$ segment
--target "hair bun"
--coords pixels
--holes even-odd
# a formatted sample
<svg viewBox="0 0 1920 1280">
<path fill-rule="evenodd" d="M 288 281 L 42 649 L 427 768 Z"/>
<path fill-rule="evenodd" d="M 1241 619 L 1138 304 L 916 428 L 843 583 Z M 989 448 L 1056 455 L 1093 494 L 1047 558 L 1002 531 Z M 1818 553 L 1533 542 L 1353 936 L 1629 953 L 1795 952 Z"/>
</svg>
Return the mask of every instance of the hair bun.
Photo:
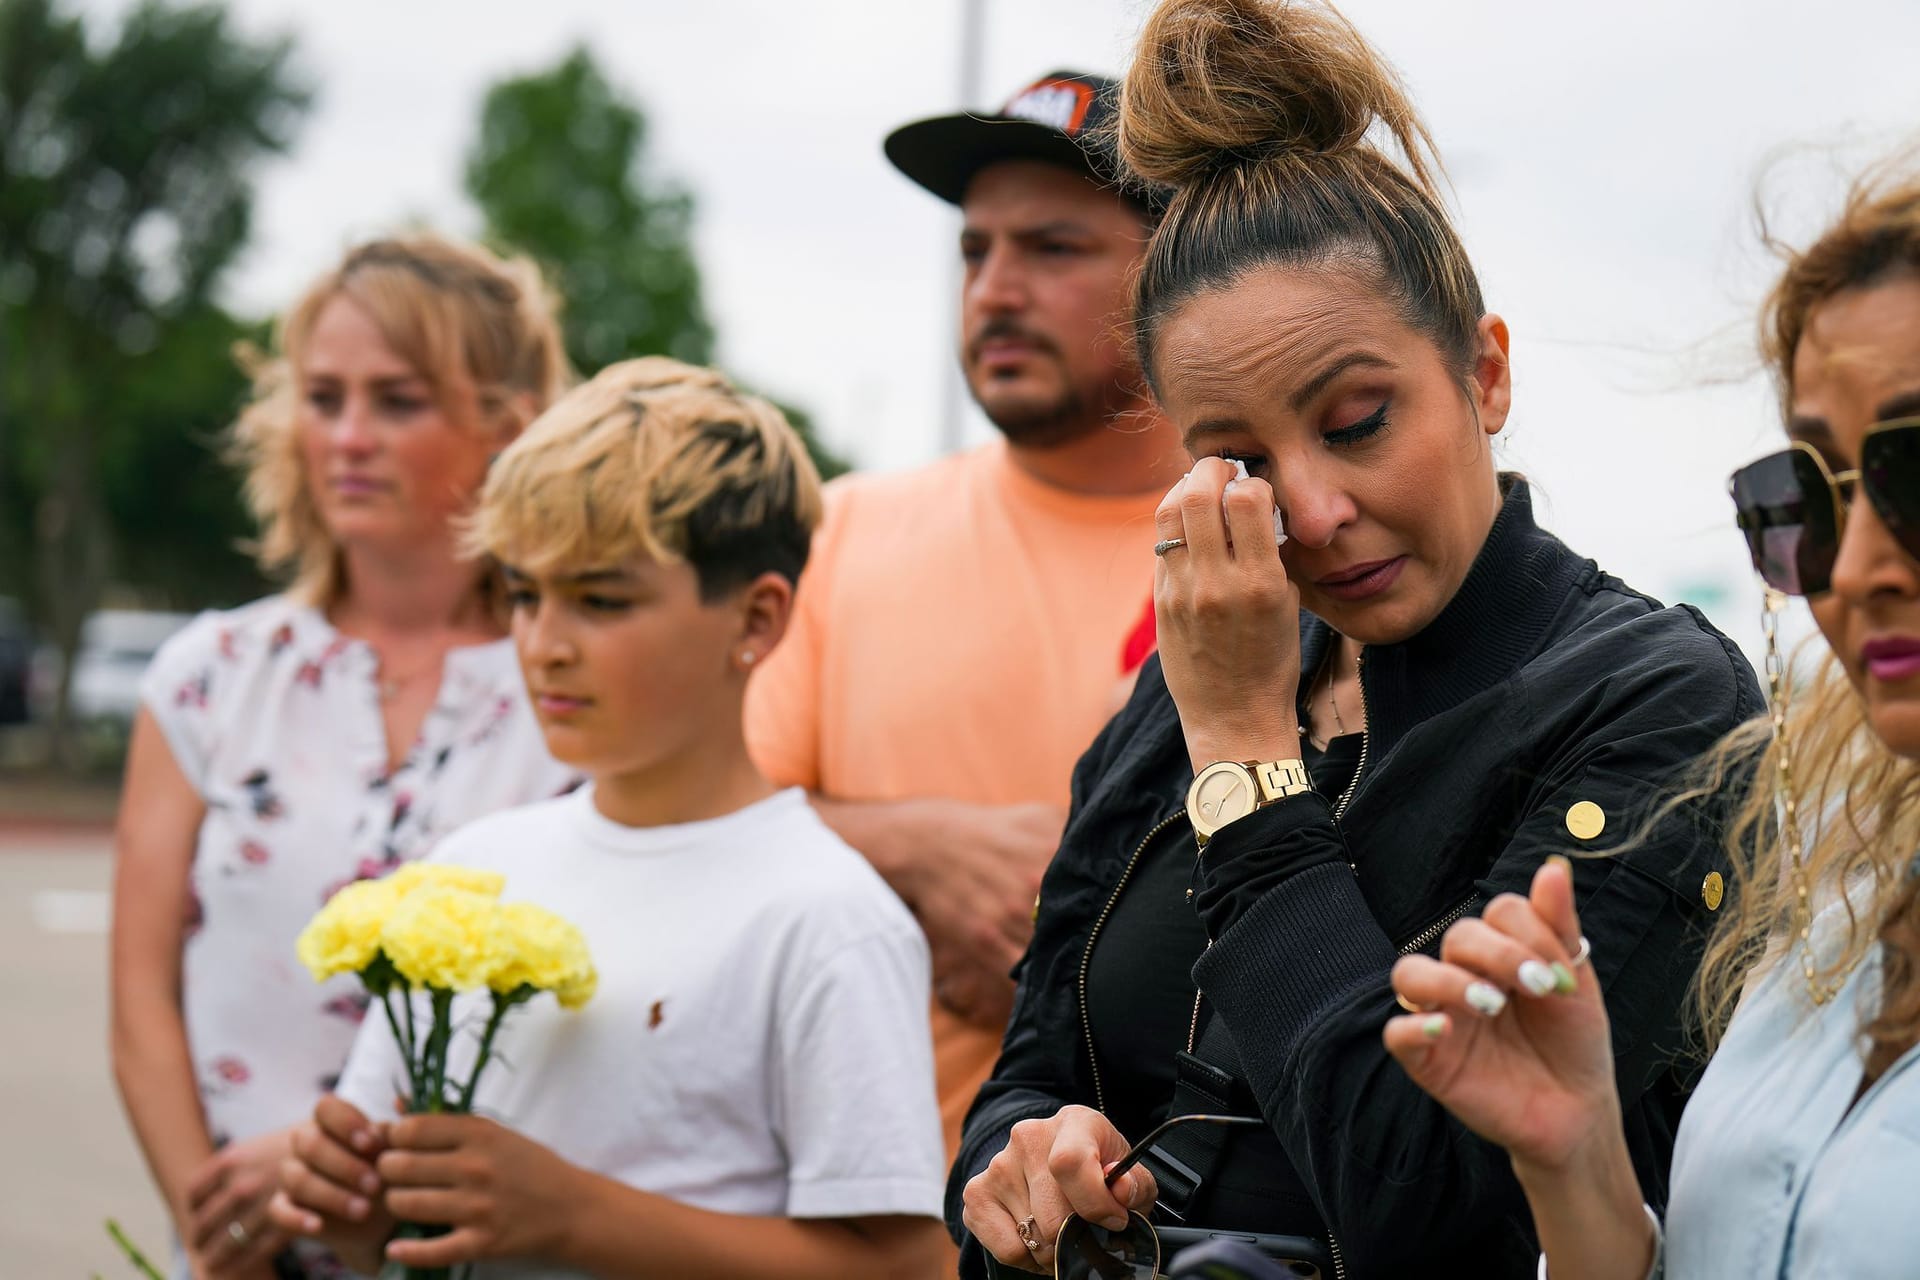
<svg viewBox="0 0 1920 1280">
<path fill-rule="evenodd" d="M 1420 187 L 1432 188 L 1425 157 L 1433 147 L 1396 74 L 1342 15 L 1325 3 L 1284 0 L 1163 0 L 1148 20 L 1122 87 L 1117 136 L 1121 158 L 1141 179 L 1178 187 L 1190 185 L 1219 170 L 1284 156 L 1332 155 L 1364 147 L 1368 131 L 1377 120 L 1398 138 Z"/>
</svg>

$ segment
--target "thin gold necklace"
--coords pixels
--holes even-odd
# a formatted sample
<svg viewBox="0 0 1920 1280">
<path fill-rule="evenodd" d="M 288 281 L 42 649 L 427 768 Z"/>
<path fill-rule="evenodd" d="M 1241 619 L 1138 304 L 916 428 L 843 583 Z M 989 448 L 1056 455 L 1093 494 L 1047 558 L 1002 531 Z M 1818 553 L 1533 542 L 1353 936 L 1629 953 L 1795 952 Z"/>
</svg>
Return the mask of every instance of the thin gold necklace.
<svg viewBox="0 0 1920 1280">
<path fill-rule="evenodd" d="M 1325 678 L 1327 699 L 1336 728 L 1336 736 L 1344 736 L 1347 732 L 1335 693 L 1335 670 L 1338 658 L 1338 637 L 1334 643 L 1323 666 Z M 1332 737 L 1325 740 L 1315 739 L 1304 726 L 1302 730 L 1316 750 L 1324 752 L 1331 745 Z M 1315 684 L 1319 682 L 1320 677 L 1316 675 Z M 1313 702 L 1310 693 L 1309 708 Z"/>
<path fill-rule="evenodd" d="M 441 665 L 444 659 L 444 651 L 435 653 L 430 661 L 403 675 L 391 676 L 387 674 L 385 658 L 376 651 L 375 681 L 378 700 L 384 705 L 392 702 L 411 684 Z"/>
</svg>

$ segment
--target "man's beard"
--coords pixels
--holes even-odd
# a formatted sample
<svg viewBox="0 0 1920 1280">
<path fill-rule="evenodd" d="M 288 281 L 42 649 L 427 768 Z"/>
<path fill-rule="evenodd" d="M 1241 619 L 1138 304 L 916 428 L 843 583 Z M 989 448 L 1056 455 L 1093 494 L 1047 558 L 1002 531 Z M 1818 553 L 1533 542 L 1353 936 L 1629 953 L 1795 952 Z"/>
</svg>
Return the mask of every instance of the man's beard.
<svg viewBox="0 0 1920 1280">
<path fill-rule="evenodd" d="M 1034 449 L 1047 449 L 1066 445 L 1108 425 L 1110 420 L 1128 401 L 1117 386 L 1098 389 L 1107 393 L 1095 396 L 1065 380 L 1067 370 L 1059 352 L 1050 341 L 1009 321 L 989 322 L 970 344 L 967 364 L 973 365 L 979 345 L 996 336 L 1017 336 L 1034 345 L 1040 353 L 1054 361 L 1066 384 L 1057 396 L 1045 401 L 1024 397 L 1013 403 L 991 404 L 969 376 L 969 391 L 985 415 L 1011 444 Z"/>
<path fill-rule="evenodd" d="M 1039 403 L 1027 401 L 993 407 L 975 397 L 987 417 L 1011 444 L 1029 448 L 1044 449 L 1065 445 L 1106 425 L 1104 418 L 1088 411 L 1085 398 L 1071 387 L 1049 402 Z"/>
</svg>

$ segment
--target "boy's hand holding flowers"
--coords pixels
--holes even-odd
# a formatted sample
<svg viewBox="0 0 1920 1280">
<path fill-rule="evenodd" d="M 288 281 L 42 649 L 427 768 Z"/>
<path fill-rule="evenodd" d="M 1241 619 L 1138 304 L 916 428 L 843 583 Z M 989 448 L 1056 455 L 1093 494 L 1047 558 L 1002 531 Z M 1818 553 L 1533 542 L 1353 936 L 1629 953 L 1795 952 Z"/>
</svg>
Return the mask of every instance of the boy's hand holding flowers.
<svg viewBox="0 0 1920 1280">
<path fill-rule="evenodd" d="M 337 892 L 299 937 L 297 953 L 318 980 L 352 971 L 380 1004 L 408 1074 L 406 1108 L 411 1114 L 470 1113 L 481 1074 L 492 1056 L 496 1036 L 508 1012 L 549 990 L 565 1008 L 578 1008 L 594 994 L 598 978 L 583 936 L 572 924 L 531 903 L 499 903 L 503 875 L 436 864 L 411 864 L 380 881 L 358 882 Z M 475 1208 L 469 1195 L 447 1201 L 447 1177 L 475 1166 L 471 1158 L 450 1163 L 436 1155 L 420 1167 L 402 1159 L 399 1176 L 436 1178 L 394 1198 L 376 1164 L 384 1148 L 429 1140 L 435 1153 L 463 1148 L 454 1138 L 469 1128 L 400 1130 L 410 1141 L 399 1141 L 341 1098 L 321 1100 L 312 1123 L 296 1130 L 271 1220 L 285 1230 L 324 1237 L 352 1264 L 368 1270 L 378 1266 L 379 1244 L 395 1231 L 419 1244 L 420 1230 L 450 1225 L 482 1231 L 494 1218 L 491 1202 Z M 448 1079 L 456 994 L 485 988 L 492 1002 L 467 1079 Z M 529 1163 L 523 1147 L 564 1169 L 572 1169 L 535 1144 L 515 1138 L 485 1143 L 485 1151 L 520 1151 L 513 1168 Z M 415 1260 L 405 1241 L 396 1241 L 393 1263 L 432 1270 L 444 1264 Z M 419 1020 L 412 996 L 417 989 L 429 995 L 430 1017 Z M 425 1213 L 417 1217 L 408 1209 L 417 1188 Z M 549 1228 L 554 1215 L 542 1208 L 535 1222 Z M 428 1248 L 425 1259 L 447 1252 Z M 473 1121 L 489 1132 L 499 1127 Z"/>
<path fill-rule="evenodd" d="M 397 1225 L 382 1201 L 383 1186 L 373 1162 L 387 1144 L 383 1131 L 350 1103 L 330 1094 L 318 1102 L 312 1119 L 293 1130 L 290 1154 L 281 1167 L 278 1191 L 268 1209 L 275 1226 L 291 1234 L 317 1237 L 354 1270 L 371 1274 L 381 1266 L 381 1246 Z"/>
<path fill-rule="evenodd" d="M 552 1259 L 563 1256 L 571 1212 L 585 1200 L 579 1182 L 592 1176 L 545 1147 L 489 1119 L 468 1115 L 417 1115 L 398 1120 L 389 1127 L 389 1148 L 377 1158 L 377 1171 L 386 1189 L 385 1206 L 395 1217 L 414 1223 L 452 1228 L 448 1233 L 427 1239 L 395 1239 L 387 1248 L 387 1259 L 416 1268 L 437 1268 L 490 1258 L 534 1257 Z"/>
</svg>

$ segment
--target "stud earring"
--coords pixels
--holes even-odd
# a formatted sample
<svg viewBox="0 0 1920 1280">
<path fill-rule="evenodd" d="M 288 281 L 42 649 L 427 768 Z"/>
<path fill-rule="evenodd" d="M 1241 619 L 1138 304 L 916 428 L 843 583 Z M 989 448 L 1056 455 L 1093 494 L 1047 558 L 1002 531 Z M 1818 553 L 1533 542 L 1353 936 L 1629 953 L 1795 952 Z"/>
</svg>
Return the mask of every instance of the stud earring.
<svg viewBox="0 0 1920 1280">
<path fill-rule="evenodd" d="M 740 662 L 745 666 L 751 666 L 756 660 L 756 654 L 751 650 L 743 650 L 740 654 Z"/>
</svg>

